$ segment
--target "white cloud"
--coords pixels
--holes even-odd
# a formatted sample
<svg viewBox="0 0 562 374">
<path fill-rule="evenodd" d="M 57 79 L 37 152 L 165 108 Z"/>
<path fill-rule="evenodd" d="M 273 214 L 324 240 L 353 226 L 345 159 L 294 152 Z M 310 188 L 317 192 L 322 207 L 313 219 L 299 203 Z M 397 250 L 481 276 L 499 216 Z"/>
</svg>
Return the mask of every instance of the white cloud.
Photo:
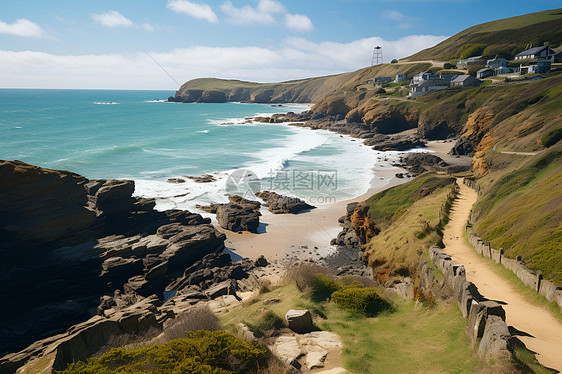
<svg viewBox="0 0 562 374">
<path fill-rule="evenodd" d="M 285 24 L 289 29 L 293 29 L 299 31 L 310 31 L 314 28 L 312 23 L 310 19 L 305 15 L 297 14 L 293 14 L 287 13 L 285 16 Z"/>
<path fill-rule="evenodd" d="M 400 21 L 405 19 L 406 18 L 405 15 L 397 11 L 393 10 L 385 10 L 382 14 L 384 18 L 388 18 L 396 21 Z"/>
<path fill-rule="evenodd" d="M 17 20 L 11 24 L 1 21 L 0 22 L 0 33 L 14 35 L 24 37 L 33 37 L 40 38 L 45 36 L 45 33 L 40 26 L 24 18 L 17 19 Z"/>
<path fill-rule="evenodd" d="M 211 23 L 218 23 L 218 18 L 209 5 L 204 3 L 200 4 L 188 1 L 182 0 L 169 0 L 167 7 L 175 12 L 180 13 L 186 14 L 194 18 L 199 19 L 205 20 Z"/>
<path fill-rule="evenodd" d="M 271 0 L 260 0 L 257 7 L 258 11 L 262 13 L 272 14 L 285 12 L 285 9 L 284 5 L 279 2 Z"/>
<path fill-rule="evenodd" d="M 240 8 L 235 7 L 230 1 L 227 1 L 221 5 L 221 10 L 228 15 L 229 22 L 239 25 L 248 24 L 248 25 L 263 24 L 275 24 L 276 22 L 274 15 L 285 11 L 285 7 L 279 2 L 271 0 L 260 0 L 256 8 L 246 5 Z"/>
<path fill-rule="evenodd" d="M 383 47 L 384 61 L 388 63 L 391 59 L 406 57 L 422 49 L 432 46 L 446 38 L 442 36 L 422 35 L 411 35 L 392 42 L 376 37 L 357 40 L 347 43 L 340 43 L 327 41 L 318 43 L 302 38 L 291 38 L 276 48 L 248 47 L 218 47 L 196 46 L 148 55 L 144 53 L 99 55 L 57 55 L 40 52 L 28 51 L 17 52 L 0 50 L 0 71 L 4 72 L 2 85 L 6 87 L 33 88 L 109 88 L 134 89 L 177 89 L 178 85 L 170 79 L 152 59 L 150 55 L 169 72 L 180 84 L 190 79 L 201 77 L 214 77 L 269 82 L 304 78 L 356 70 L 370 64 L 373 45 L 379 45 Z"/>
<path fill-rule="evenodd" d="M 122 15 L 117 11 L 110 10 L 104 13 L 92 14 L 92 19 L 97 22 L 104 26 L 112 28 L 115 27 L 133 27 L 133 22 L 127 18 Z"/>
<path fill-rule="evenodd" d="M 141 28 L 145 30 L 146 31 L 151 32 L 155 31 L 155 29 L 152 25 L 148 23 L 145 23 L 141 25 Z"/>
</svg>

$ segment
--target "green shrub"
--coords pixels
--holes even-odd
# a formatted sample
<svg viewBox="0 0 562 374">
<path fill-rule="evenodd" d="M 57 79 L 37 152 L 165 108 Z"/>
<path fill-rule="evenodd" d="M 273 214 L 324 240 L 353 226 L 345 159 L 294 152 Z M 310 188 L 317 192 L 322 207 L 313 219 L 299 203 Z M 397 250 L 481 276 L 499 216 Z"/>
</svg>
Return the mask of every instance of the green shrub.
<svg viewBox="0 0 562 374">
<path fill-rule="evenodd" d="M 542 136 L 541 141 L 544 147 L 549 147 L 555 144 L 562 139 L 562 126 L 553 129 L 547 132 Z"/>
<path fill-rule="evenodd" d="M 451 64 L 453 63 L 445 62 L 443 68 L 446 69 L 452 69 L 456 68 L 456 65 Z"/>
<path fill-rule="evenodd" d="M 468 43 L 458 48 L 458 49 L 454 57 L 463 60 L 461 59 L 466 59 L 470 57 L 481 55 L 484 50 L 487 46 L 486 44 L 476 44 Z"/>
<path fill-rule="evenodd" d="M 509 59 L 511 58 L 511 52 L 507 50 L 498 45 L 489 45 L 482 51 L 482 55 L 485 56 L 493 57 L 497 56 Z"/>
<path fill-rule="evenodd" d="M 369 316 L 373 316 L 390 308 L 390 304 L 378 294 L 374 288 L 366 288 L 348 287 L 332 293 L 332 301 L 334 302 L 342 308 L 354 311 L 362 312 Z"/>
<path fill-rule="evenodd" d="M 333 292 L 340 290 L 342 287 L 342 285 L 331 277 L 320 273 L 316 273 L 312 278 L 311 283 L 309 286 L 311 290 L 311 299 L 314 301 L 323 301 L 330 298 Z"/>
<path fill-rule="evenodd" d="M 468 70 L 468 74 L 471 76 L 476 77 L 477 71 L 485 67 L 485 65 L 471 65 L 473 66 L 469 66 Z"/>
<path fill-rule="evenodd" d="M 254 372 L 267 357 L 267 351 L 264 347 L 244 341 L 225 331 L 201 331 L 187 332 L 187 337 L 170 341 L 169 343 L 130 350 L 119 348 L 112 349 L 99 358 L 69 364 L 65 371 L 54 371 L 60 374 L 69 374 L 73 373 L 90 374 L 163 373 L 177 374 L 186 373 L 209 374 L 245 373 Z"/>
</svg>

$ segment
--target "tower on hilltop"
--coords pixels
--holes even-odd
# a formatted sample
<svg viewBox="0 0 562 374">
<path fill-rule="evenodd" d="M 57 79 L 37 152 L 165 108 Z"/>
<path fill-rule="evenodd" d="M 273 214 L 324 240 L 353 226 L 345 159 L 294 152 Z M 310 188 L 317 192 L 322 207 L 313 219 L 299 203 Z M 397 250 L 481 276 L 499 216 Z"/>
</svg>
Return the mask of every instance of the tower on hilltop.
<svg viewBox="0 0 562 374">
<path fill-rule="evenodd" d="M 378 65 L 383 63 L 383 59 L 382 48 L 383 47 L 377 46 L 375 48 L 374 46 L 371 64 L 371 66 Z"/>
</svg>

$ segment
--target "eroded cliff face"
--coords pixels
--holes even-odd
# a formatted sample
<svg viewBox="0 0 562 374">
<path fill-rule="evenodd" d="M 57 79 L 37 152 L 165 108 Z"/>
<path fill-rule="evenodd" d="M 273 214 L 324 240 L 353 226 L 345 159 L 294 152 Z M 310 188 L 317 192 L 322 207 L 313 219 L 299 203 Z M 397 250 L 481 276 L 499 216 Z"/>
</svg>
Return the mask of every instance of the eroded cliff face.
<svg viewBox="0 0 562 374">
<path fill-rule="evenodd" d="M 141 296 L 160 295 L 168 284 L 183 274 L 184 270 L 207 254 L 223 250 L 225 236 L 210 225 L 210 220 L 186 211 L 172 210 L 164 212 L 154 211 L 154 200 L 132 197 L 135 182 L 119 180 L 91 180 L 70 172 L 43 168 L 16 161 L 0 161 L 0 297 L 8 303 L 9 307 L 2 308 L 0 322 L 0 355 L 20 349 L 38 339 L 59 333 L 75 323 L 83 321 L 95 314 L 101 296 L 122 289 Z"/>
</svg>

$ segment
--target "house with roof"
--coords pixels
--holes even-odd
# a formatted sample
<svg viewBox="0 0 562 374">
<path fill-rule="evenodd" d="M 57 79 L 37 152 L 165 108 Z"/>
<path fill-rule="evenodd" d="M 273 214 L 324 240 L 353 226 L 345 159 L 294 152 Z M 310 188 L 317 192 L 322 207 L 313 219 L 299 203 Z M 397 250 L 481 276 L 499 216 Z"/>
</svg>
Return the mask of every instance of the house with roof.
<svg viewBox="0 0 562 374">
<path fill-rule="evenodd" d="M 534 73 L 538 74 L 545 73 L 551 70 L 551 65 L 552 61 L 549 59 L 540 59 L 535 63 L 533 63 L 529 64 L 527 72 L 530 73 Z M 522 74 L 523 72 L 523 66 L 522 68 Z"/>
<path fill-rule="evenodd" d="M 396 78 L 392 81 L 395 83 L 399 83 L 404 81 L 408 78 L 407 77 L 406 75 L 398 74 L 394 77 Z"/>
<path fill-rule="evenodd" d="M 409 97 L 415 97 L 427 94 L 433 92 L 449 88 L 449 82 L 442 79 L 432 79 L 430 80 L 425 80 L 419 83 L 415 84 L 411 84 L 409 88 Z"/>
<path fill-rule="evenodd" d="M 495 69 L 501 67 L 507 67 L 509 66 L 509 62 L 504 58 L 493 58 L 495 59 L 491 59 L 487 60 L 486 65 L 486 67 L 493 69 Z"/>
<path fill-rule="evenodd" d="M 482 78 L 477 75 L 477 78 L 481 79 L 488 76 L 493 76 L 503 74 L 507 74 L 512 72 L 512 70 L 509 66 L 509 62 L 504 58 L 496 58 L 487 60 L 486 67 L 487 68 L 492 70 L 492 74 L 490 75 L 488 70 L 482 69 L 478 70 L 483 72 L 481 74 Z"/>
<path fill-rule="evenodd" d="M 485 68 L 479 69 L 476 74 L 477 79 L 484 79 L 488 77 L 494 76 L 494 70 L 490 68 L 486 67 Z"/>
<path fill-rule="evenodd" d="M 414 97 L 423 95 L 432 92 L 444 89 L 450 87 L 450 82 L 455 79 L 459 75 L 433 75 L 427 72 L 423 72 L 415 75 L 413 78 L 409 88 L 409 97 Z"/>
<path fill-rule="evenodd" d="M 466 69 L 470 66 L 477 65 L 483 65 L 484 61 L 482 56 L 474 56 L 463 60 L 459 60 L 456 65 L 457 68 L 462 69 Z"/>
<path fill-rule="evenodd" d="M 479 86 L 482 82 L 482 81 L 469 75 L 459 75 L 454 79 L 450 82 L 450 86 L 453 87 L 475 87 Z"/>
<path fill-rule="evenodd" d="M 528 49 L 517 54 L 514 58 L 514 60 L 520 60 L 535 59 L 548 58 L 556 53 L 548 46 L 539 46 L 541 47 L 536 47 Z"/>
</svg>

